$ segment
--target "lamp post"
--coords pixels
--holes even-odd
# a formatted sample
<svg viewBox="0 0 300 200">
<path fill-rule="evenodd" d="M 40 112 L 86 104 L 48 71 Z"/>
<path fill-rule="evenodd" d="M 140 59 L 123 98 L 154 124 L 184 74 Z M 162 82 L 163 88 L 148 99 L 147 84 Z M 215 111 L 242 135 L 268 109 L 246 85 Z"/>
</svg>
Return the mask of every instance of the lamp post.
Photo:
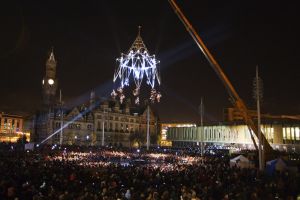
<svg viewBox="0 0 300 200">
<path fill-rule="evenodd" d="M 200 121 L 201 119 L 200 125 L 201 125 L 200 140 L 200 146 L 201 144 L 200 148 L 201 152 L 201 156 L 203 156 L 204 146 L 203 139 L 204 141 L 204 134 L 203 119 L 204 109 L 203 104 L 203 100 L 201 97 L 200 109 L 199 107 L 200 111 L 200 119 L 201 117 Z"/>
<path fill-rule="evenodd" d="M 102 128 L 102 137 L 101 146 L 103 146 L 104 148 L 105 142 L 105 129 L 104 131 L 105 128 L 106 114 L 107 113 L 104 109 L 103 113 Z"/>
<path fill-rule="evenodd" d="M 60 115 L 60 133 L 59 137 L 60 135 L 59 139 L 61 140 L 59 140 L 60 146 L 62 145 L 63 141 L 63 115 L 62 100 L 62 93 L 60 89 L 60 111 L 61 109 L 60 113 L 61 117 Z"/>
<path fill-rule="evenodd" d="M 260 102 L 262 98 L 263 94 L 262 89 L 262 81 L 258 75 L 258 66 L 256 66 L 256 76 L 253 82 L 254 88 L 254 99 L 256 100 L 257 106 L 257 117 L 258 135 L 258 142 L 259 146 L 258 151 L 259 149 L 259 170 L 261 170 L 261 172 L 264 168 L 264 152 L 262 148 L 263 148 L 264 144 L 262 144 L 261 122 L 260 109 Z"/>
<path fill-rule="evenodd" d="M 150 108 L 148 104 L 147 106 L 147 150 L 149 150 L 150 144 Z"/>
</svg>

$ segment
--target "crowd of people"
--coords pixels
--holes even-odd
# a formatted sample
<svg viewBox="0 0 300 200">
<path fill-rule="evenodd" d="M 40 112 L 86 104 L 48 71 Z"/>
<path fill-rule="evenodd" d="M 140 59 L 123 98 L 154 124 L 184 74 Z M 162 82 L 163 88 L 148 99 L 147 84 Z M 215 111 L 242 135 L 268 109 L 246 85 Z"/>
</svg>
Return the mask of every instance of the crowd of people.
<svg viewBox="0 0 300 200">
<path fill-rule="evenodd" d="M 31 199 L 38 200 L 42 199 L 79 200 L 161 200 L 188 200 L 251 199 L 296 199 L 300 192 L 300 180 L 299 173 L 293 174 L 287 171 L 275 173 L 271 177 L 255 168 L 249 169 L 242 169 L 229 166 L 229 156 L 223 154 L 207 155 L 201 156 L 193 151 L 183 150 L 178 151 L 157 149 L 149 151 L 135 149 L 85 148 L 64 147 L 55 149 L 38 149 L 29 152 L 17 150 L 11 145 L 2 144 L 0 150 L 0 199 L 24 200 Z"/>
</svg>

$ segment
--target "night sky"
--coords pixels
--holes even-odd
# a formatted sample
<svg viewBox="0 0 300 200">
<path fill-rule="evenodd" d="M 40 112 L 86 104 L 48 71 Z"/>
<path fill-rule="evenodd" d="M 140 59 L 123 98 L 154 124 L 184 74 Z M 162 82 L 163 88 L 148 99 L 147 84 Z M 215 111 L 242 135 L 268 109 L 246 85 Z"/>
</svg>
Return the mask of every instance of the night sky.
<svg viewBox="0 0 300 200">
<path fill-rule="evenodd" d="M 2 2 L 0 10 L 0 48 L 1 86 L 0 111 L 11 111 L 34 112 L 41 103 L 41 84 L 45 71 L 45 63 L 52 45 L 57 62 L 57 77 L 66 104 L 75 105 L 87 100 L 91 90 L 95 90 L 97 96 L 109 96 L 113 86 L 112 80 L 116 64 L 115 60 L 122 52 L 126 53 L 137 36 L 138 26 L 142 26 L 141 35 L 149 51 L 160 60 L 162 82 L 161 91 L 163 96 L 161 103 L 155 106 L 162 121 L 199 122 L 198 107 L 202 96 L 204 100 L 206 120 L 211 121 L 223 120 L 223 109 L 231 105 L 223 85 L 174 12 L 167 0 L 136 0 L 118 1 L 114 0 L 64 1 L 60 0 L 44 1 L 16 1 L 12 0 L 7 3 Z M 300 54 L 299 23 L 300 15 L 296 1 L 222 1 L 178 0 L 179 5 L 225 72 L 240 95 L 251 109 L 256 107 L 252 95 L 252 82 L 255 75 L 255 66 L 259 65 L 260 75 L 264 82 L 264 97 L 262 107 L 263 113 L 278 114 L 300 114 L 300 66 L 299 62 Z"/>
</svg>

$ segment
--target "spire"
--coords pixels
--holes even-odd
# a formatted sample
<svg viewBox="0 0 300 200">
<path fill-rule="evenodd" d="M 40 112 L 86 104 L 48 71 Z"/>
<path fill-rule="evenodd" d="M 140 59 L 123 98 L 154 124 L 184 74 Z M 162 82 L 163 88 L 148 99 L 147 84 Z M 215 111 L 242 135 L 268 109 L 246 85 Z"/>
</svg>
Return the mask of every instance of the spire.
<svg viewBox="0 0 300 200">
<path fill-rule="evenodd" d="M 95 100 L 95 92 L 93 89 L 90 94 L 90 104 L 94 104 Z"/>
<path fill-rule="evenodd" d="M 48 59 L 48 61 L 54 61 L 55 63 L 54 50 L 53 46 L 52 46 L 50 55 Z"/>
<path fill-rule="evenodd" d="M 141 26 L 138 26 L 138 34 L 135 40 L 129 50 L 129 52 L 132 51 L 136 52 L 136 51 L 140 50 L 138 51 L 144 52 L 148 52 L 148 51 L 140 35 L 141 30 Z"/>
<path fill-rule="evenodd" d="M 139 30 L 138 31 L 138 37 L 140 37 L 141 26 L 138 26 Z"/>
</svg>

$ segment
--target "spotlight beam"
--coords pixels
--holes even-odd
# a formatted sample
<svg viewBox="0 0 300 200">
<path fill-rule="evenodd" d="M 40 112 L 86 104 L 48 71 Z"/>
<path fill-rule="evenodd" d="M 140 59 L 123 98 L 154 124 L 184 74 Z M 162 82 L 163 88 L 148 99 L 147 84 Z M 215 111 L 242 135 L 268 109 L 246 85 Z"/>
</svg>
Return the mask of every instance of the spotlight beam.
<svg viewBox="0 0 300 200">
<path fill-rule="evenodd" d="M 52 138 L 55 135 L 59 133 L 70 124 L 77 120 L 82 116 L 94 109 L 96 106 L 97 105 L 92 105 L 91 107 L 80 113 L 76 116 L 70 121 L 66 123 L 60 128 L 54 132 L 46 138 L 39 143 L 38 145 L 40 145 L 44 143 L 48 140 Z"/>
</svg>

